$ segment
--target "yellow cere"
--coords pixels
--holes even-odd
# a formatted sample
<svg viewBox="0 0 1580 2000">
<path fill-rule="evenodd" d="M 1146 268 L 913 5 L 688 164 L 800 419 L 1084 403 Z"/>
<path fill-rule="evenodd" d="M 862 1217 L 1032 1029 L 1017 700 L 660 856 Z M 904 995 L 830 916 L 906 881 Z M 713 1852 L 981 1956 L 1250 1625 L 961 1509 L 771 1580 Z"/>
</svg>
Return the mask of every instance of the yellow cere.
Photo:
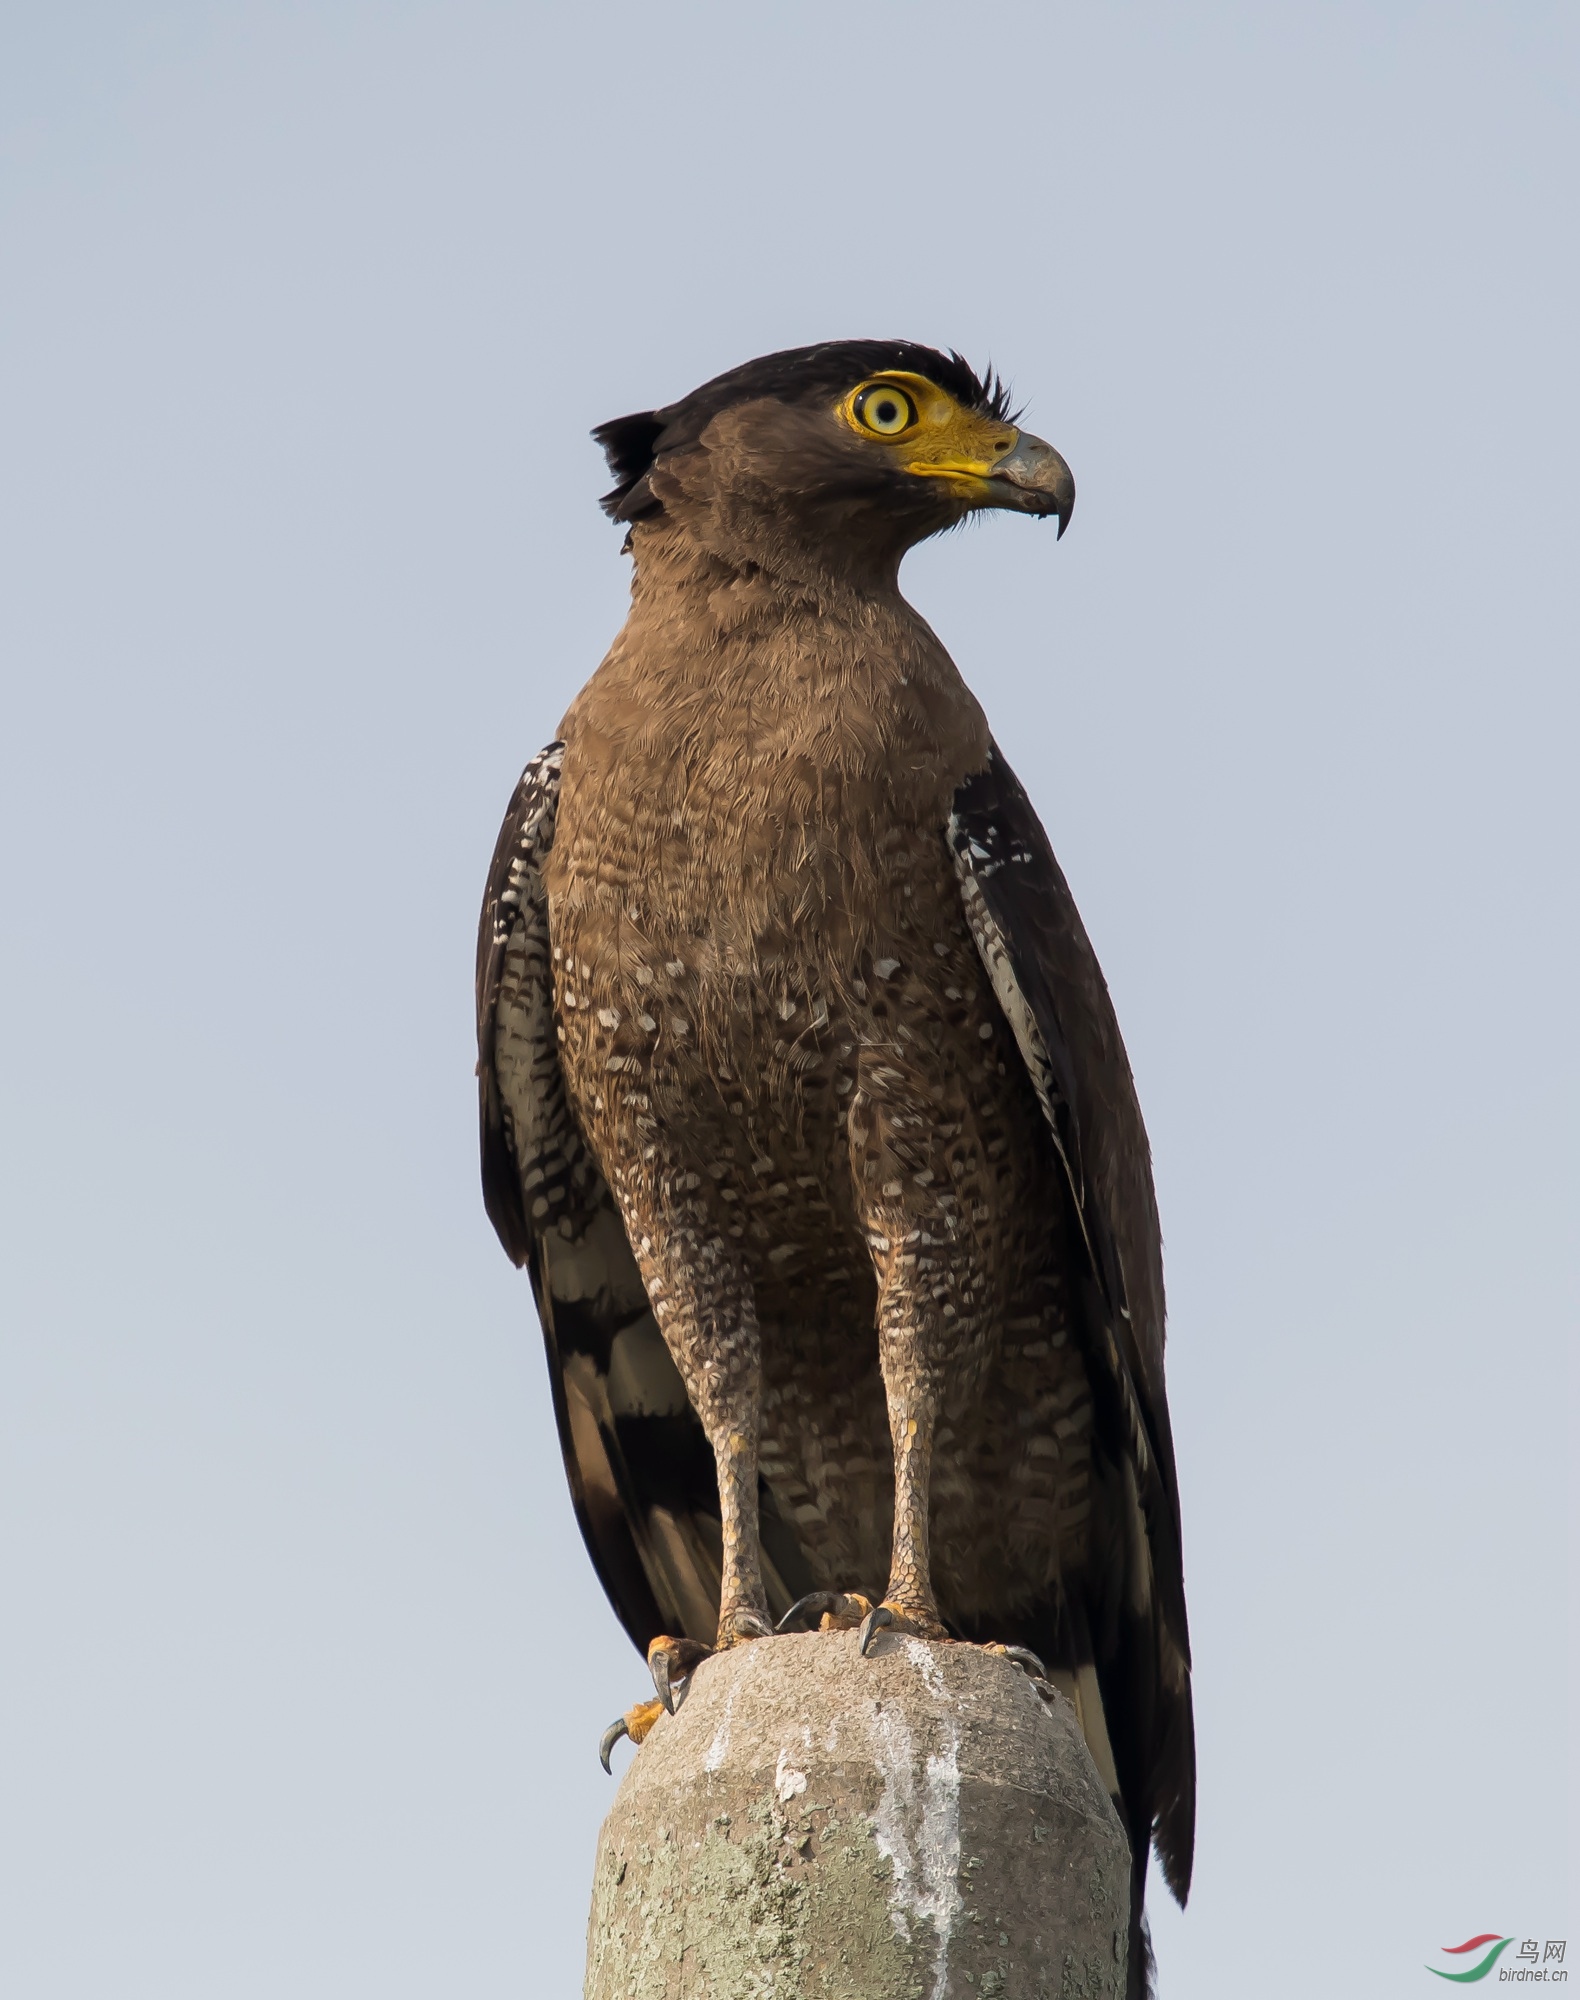
<svg viewBox="0 0 1580 2000">
<path fill-rule="evenodd" d="M 903 468 L 916 475 L 942 478 L 966 485 L 989 475 L 994 465 L 1018 445 L 1019 433 L 1014 426 L 962 407 L 949 393 L 924 376 L 903 371 L 868 378 L 851 391 L 839 404 L 839 415 L 859 435 L 899 448 Z"/>
</svg>

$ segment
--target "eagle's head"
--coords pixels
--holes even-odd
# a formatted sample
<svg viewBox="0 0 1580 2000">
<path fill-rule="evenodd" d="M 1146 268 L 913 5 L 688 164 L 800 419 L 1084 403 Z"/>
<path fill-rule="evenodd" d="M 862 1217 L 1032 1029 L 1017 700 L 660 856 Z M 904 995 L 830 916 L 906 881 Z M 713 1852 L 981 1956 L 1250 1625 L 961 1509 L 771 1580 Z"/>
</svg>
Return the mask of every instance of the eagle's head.
<svg viewBox="0 0 1580 2000">
<path fill-rule="evenodd" d="M 634 524 L 670 522 L 718 555 L 781 567 L 795 552 L 822 557 L 834 567 L 891 565 L 913 544 L 983 508 L 1000 508 L 1057 519 L 1061 535 L 1074 507 L 1074 483 L 1069 467 L 1052 447 L 1018 427 L 1002 382 L 980 378 L 962 358 L 907 342 L 840 341 L 767 355 L 719 376 L 672 405 L 610 421 L 594 430 L 617 483 L 601 502 L 613 519 Z"/>
</svg>

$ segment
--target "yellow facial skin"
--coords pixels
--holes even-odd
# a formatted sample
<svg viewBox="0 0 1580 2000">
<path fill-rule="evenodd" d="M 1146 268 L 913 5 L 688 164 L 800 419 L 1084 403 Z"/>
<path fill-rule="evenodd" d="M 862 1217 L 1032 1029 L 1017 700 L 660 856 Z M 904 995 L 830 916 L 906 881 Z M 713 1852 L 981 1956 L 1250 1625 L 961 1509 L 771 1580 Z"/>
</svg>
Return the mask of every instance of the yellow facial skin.
<svg viewBox="0 0 1580 2000">
<path fill-rule="evenodd" d="M 981 495 L 981 483 L 1020 442 L 1020 432 L 1011 424 L 963 408 L 950 394 L 927 378 L 907 371 L 868 377 L 843 399 L 837 410 L 844 422 L 864 439 L 891 452 L 904 470 L 917 476 L 939 478 L 972 498 Z"/>
</svg>

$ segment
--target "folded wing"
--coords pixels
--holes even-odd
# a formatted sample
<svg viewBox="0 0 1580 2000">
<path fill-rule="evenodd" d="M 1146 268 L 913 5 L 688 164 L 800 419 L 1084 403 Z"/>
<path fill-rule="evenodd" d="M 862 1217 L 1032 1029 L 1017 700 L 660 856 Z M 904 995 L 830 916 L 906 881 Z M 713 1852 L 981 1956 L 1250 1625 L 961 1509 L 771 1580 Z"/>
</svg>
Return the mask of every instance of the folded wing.
<svg viewBox="0 0 1580 2000">
<path fill-rule="evenodd" d="M 558 1060 L 547 898 L 541 873 L 553 840 L 563 745 L 555 742 L 528 763 L 510 803 L 492 859 L 480 922 L 476 983 L 482 1172 L 486 1209 L 508 1255 L 529 1271 L 543 1329 L 558 1429 L 577 1520 L 598 1575 L 620 1620 L 640 1650 L 662 1631 L 711 1643 L 717 1616 L 720 1532 L 713 1458 L 655 1322 L 611 1194 L 572 1117 Z"/>
<path fill-rule="evenodd" d="M 1086 1257 L 1079 1331 L 1093 1391 L 1098 1465 L 1121 1559 L 1094 1567 L 1085 1612 L 1125 1812 L 1139 1852 L 1152 1834 L 1168 1884 L 1182 1902 L 1188 1890 L 1193 1846 L 1195 1778 L 1189 1659 L 1176 1476 L 1164 1383 L 1164 1308 L 1160 1236 L 1146 1133 L 1107 986 L 1048 840 L 1022 786 L 994 745 L 986 768 L 959 788 L 948 832 L 968 922 L 1043 1109 L 1061 1160 Z"/>
</svg>

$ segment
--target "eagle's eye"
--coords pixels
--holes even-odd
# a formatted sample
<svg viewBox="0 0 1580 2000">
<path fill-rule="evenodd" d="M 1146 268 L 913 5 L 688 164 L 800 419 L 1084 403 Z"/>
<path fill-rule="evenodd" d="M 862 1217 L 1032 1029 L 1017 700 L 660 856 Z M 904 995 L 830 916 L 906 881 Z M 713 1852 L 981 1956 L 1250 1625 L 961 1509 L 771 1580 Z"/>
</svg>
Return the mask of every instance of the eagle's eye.
<svg viewBox="0 0 1580 2000">
<path fill-rule="evenodd" d="M 906 391 L 890 383 L 878 383 L 865 388 L 858 393 L 851 406 L 853 416 L 862 428 L 885 437 L 898 437 L 917 423 L 918 415 L 915 403 Z"/>
</svg>

